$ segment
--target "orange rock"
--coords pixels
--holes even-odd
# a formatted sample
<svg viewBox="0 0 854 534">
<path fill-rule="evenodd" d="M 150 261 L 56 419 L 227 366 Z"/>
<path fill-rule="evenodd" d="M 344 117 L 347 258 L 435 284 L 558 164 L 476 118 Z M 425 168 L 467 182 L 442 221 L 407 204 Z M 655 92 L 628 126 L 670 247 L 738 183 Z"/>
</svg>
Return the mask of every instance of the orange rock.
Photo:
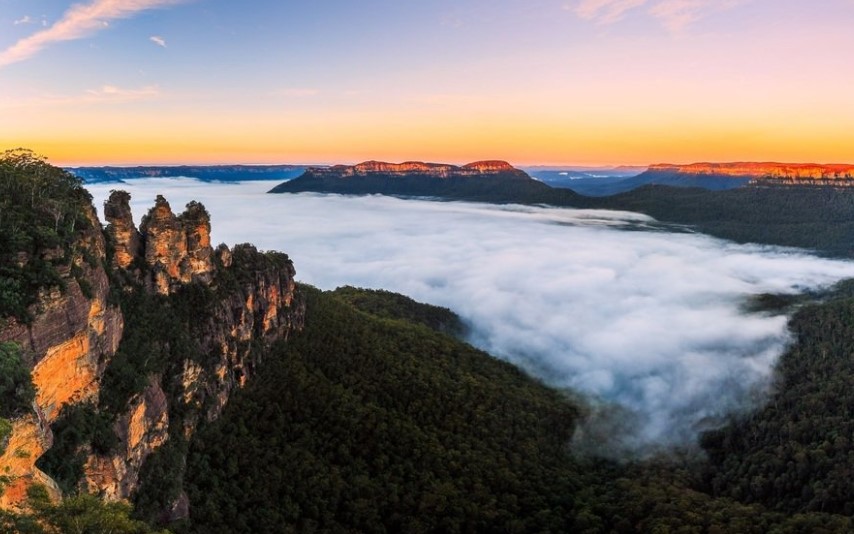
<svg viewBox="0 0 854 534">
<path fill-rule="evenodd" d="M 819 179 L 851 179 L 854 175 L 854 165 L 844 164 L 800 164 L 767 162 L 763 163 L 743 162 L 736 163 L 696 163 L 688 165 L 657 164 L 650 167 L 650 171 L 676 172 L 681 174 L 716 175 L 761 178 Z"/>
</svg>

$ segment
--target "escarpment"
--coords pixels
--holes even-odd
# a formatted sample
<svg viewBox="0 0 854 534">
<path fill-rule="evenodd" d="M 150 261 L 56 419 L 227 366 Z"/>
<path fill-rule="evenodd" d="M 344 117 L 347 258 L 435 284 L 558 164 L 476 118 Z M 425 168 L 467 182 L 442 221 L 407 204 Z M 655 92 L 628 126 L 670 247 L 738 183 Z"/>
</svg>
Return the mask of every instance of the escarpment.
<svg viewBox="0 0 854 534">
<path fill-rule="evenodd" d="M 203 205 L 192 201 L 183 213 L 175 215 L 165 198 L 157 196 L 154 207 L 143 217 L 138 233 L 134 228 L 128 195 L 118 191 L 108 198 L 105 211 L 123 215 L 113 220 L 107 228 L 117 250 L 137 251 L 118 271 L 125 273 L 145 294 L 137 300 L 138 309 L 168 316 L 168 323 L 179 323 L 178 333 L 144 332 L 149 326 L 144 319 L 129 322 L 129 336 L 150 336 L 154 352 L 169 350 L 169 357 L 153 368 L 127 363 L 137 375 L 145 374 L 145 388 L 132 394 L 112 426 L 119 443 L 108 453 L 89 450 L 82 487 L 110 499 L 131 499 L 140 486 L 140 472 L 149 456 L 170 440 L 188 441 L 201 420 L 213 420 L 218 417 L 234 389 L 242 387 L 254 373 L 265 347 L 278 340 L 287 339 L 292 332 L 302 327 L 303 304 L 296 294 L 293 264 L 285 254 L 259 252 L 250 245 L 238 245 L 232 251 L 222 244 L 214 251 L 210 241 L 210 217 Z M 147 356 L 128 349 L 119 356 L 127 360 Z M 174 351 L 173 345 L 186 345 L 185 351 Z M 133 241 L 138 234 L 140 246 Z"/>
<path fill-rule="evenodd" d="M 735 163 L 697 163 L 686 165 L 658 164 L 650 166 L 646 174 L 665 174 L 706 177 L 710 176 L 726 178 L 749 179 L 753 185 L 768 185 L 795 186 L 799 185 L 816 186 L 851 187 L 854 183 L 854 165 L 846 164 L 779 163 L 771 162 L 739 162 Z"/>
<path fill-rule="evenodd" d="M 68 248 L 74 256 L 62 273 L 64 285 L 41 292 L 30 324 L 9 320 L 0 326 L 0 340 L 18 342 L 24 351 L 37 391 L 33 413 L 16 419 L 0 464 L 0 473 L 10 479 L 0 500 L 0 508 L 23 505 L 28 487 L 35 482 L 45 484 L 57 499 L 61 490 L 81 489 L 110 500 L 134 499 L 146 482 L 157 483 L 146 464 L 155 456 L 177 458 L 171 472 L 180 478 L 187 444 L 201 422 L 217 419 L 232 393 L 255 375 L 268 346 L 303 328 L 304 304 L 296 290 L 293 264 L 285 254 L 260 252 L 250 245 L 212 248 L 210 216 L 202 204 L 191 202 L 183 213 L 175 215 L 166 199 L 159 195 L 138 229 L 134 223 L 127 193 L 118 190 L 106 201 L 104 215 L 109 224 L 103 232 L 93 207 L 86 208 L 89 225 Z M 100 435 L 61 436 L 50 430 L 71 405 L 82 406 L 107 423 Z M 186 513 L 180 487 L 160 509 L 178 518 Z M 52 450 L 55 441 L 65 448 Z"/>
<path fill-rule="evenodd" d="M 32 413 L 15 421 L 9 444 L 0 459 L 0 475 L 8 477 L 9 483 L 0 497 L 0 508 L 15 508 L 26 498 L 26 488 L 34 482 L 45 483 L 56 498 L 58 492 L 48 477 L 36 467 L 36 460 L 52 445 L 53 437 L 50 428 L 64 406 L 71 403 L 97 399 L 100 387 L 99 380 L 107 364 L 116 351 L 123 335 L 124 319 L 119 307 L 109 301 L 110 283 L 104 264 L 106 245 L 94 209 L 89 205 L 84 213 L 86 223 L 69 245 L 42 252 L 58 261 L 59 285 L 40 291 L 36 303 L 29 308 L 33 320 L 27 324 L 16 319 L 8 319 L 0 334 L 0 340 L 18 342 L 31 369 L 36 395 Z M 37 261 L 26 257 L 22 261 Z"/>
</svg>

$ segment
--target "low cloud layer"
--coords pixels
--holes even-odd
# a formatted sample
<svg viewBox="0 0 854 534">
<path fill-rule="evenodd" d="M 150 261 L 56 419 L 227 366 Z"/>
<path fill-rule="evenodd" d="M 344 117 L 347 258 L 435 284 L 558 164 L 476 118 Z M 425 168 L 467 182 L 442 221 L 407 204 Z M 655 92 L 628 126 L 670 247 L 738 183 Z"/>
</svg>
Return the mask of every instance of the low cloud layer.
<svg viewBox="0 0 854 534">
<path fill-rule="evenodd" d="M 189 200 L 201 200 L 211 212 L 214 242 L 252 242 L 261 248 L 285 251 L 294 259 L 299 279 L 328 290 L 344 284 L 393 290 L 455 310 L 473 327 L 472 342 L 495 355 L 521 365 L 553 386 L 569 387 L 608 404 L 615 403 L 631 415 L 635 427 L 626 445 L 633 448 L 686 442 L 727 413 L 740 408 L 768 384 L 773 365 L 789 341 L 785 317 L 743 313 L 743 304 L 750 295 L 766 292 L 794 292 L 828 285 L 854 274 L 854 264 L 771 247 L 737 245 L 700 235 L 641 230 L 655 222 L 639 214 L 402 200 L 384 197 L 353 198 L 317 195 L 264 195 L 272 184 L 209 185 L 189 180 L 151 180 L 90 187 L 100 208 L 110 189 L 123 188 L 133 194 L 132 209 L 138 222 L 158 194 L 164 194 L 178 213 Z"/>
</svg>

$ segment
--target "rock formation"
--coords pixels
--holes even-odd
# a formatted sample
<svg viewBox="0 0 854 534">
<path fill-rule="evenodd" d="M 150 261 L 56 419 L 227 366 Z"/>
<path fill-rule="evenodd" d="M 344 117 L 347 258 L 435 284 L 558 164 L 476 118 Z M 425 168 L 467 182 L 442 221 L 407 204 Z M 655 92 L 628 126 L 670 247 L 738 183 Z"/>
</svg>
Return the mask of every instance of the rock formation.
<svg viewBox="0 0 854 534">
<path fill-rule="evenodd" d="M 154 207 L 143 217 L 139 232 L 135 227 L 129 205 L 130 195 L 122 191 L 113 191 L 105 205 L 105 216 L 109 224 L 107 231 L 114 241 L 115 251 L 114 266 L 127 270 L 137 258 L 143 259 L 148 268 L 149 276 L 146 281 L 160 294 L 168 294 L 175 288 L 192 281 L 197 281 L 207 284 L 211 281 L 213 270 L 213 251 L 210 241 L 210 218 L 203 205 L 195 202 L 188 204 L 186 211 L 179 216 L 174 215 L 169 204 L 163 196 L 157 196 Z"/>
<path fill-rule="evenodd" d="M 104 214 L 108 225 L 108 231 L 115 247 L 113 262 L 114 266 L 123 269 L 128 269 L 134 259 L 142 254 L 142 238 L 135 226 L 133 221 L 129 204 L 130 196 L 126 191 L 113 191 L 104 206 Z"/>
<path fill-rule="evenodd" d="M 0 473 L 11 479 L 0 499 L 0 508 L 15 507 L 24 501 L 27 487 L 36 481 L 45 484 L 57 499 L 60 491 L 50 478 L 35 467 L 35 462 L 52 444 L 51 426 L 64 406 L 83 401 L 98 401 L 103 372 L 117 351 L 127 327 L 126 319 L 110 294 L 140 291 L 170 298 L 186 284 L 200 284 L 210 297 L 200 307 L 194 329 L 193 351 L 168 364 L 169 373 L 148 375 L 148 386 L 131 398 L 111 424 L 119 445 L 107 453 L 95 453 L 87 443 L 82 452 L 87 455 L 81 487 L 111 500 L 127 499 L 139 488 L 141 467 L 154 451 L 166 444 L 175 432 L 189 439 L 200 421 L 217 419 L 234 388 L 242 387 L 255 373 L 262 348 L 301 329 L 304 312 L 302 301 L 297 298 L 292 262 L 283 254 L 259 252 L 251 245 L 210 247 L 210 215 L 200 203 L 190 203 L 183 214 L 175 216 L 165 198 L 159 195 L 137 231 L 133 221 L 127 192 L 113 192 L 104 207 L 109 227 L 102 233 L 93 207 L 86 213 L 92 227 L 82 232 L 72 246 L 73 260 L 62 274 L 67 287 L 44 292 L 33 311 L 34 320 L 28 326 L 11 320 L 0 332 L 0 340 L 19 342 L 28 358 L 37 390 L 34 414 L 15 420 L 6 452 L 0 458 Z M 108 263 L 105 233 L 114 248 L 113 260 Z M 182 414 L 176 420 L 169 415 L 176 410 Z M 114 277 L 104 268 L 111 265 Z"/>
</svg>

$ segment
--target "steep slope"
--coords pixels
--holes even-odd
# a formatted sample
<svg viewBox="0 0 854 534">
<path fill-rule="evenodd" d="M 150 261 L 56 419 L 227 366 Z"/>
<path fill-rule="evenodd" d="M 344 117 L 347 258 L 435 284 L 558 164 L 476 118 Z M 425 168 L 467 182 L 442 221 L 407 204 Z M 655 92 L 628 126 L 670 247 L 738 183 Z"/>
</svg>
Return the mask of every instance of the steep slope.
<svg viewBox="0 0 854 534">
<path fill-rule="evenodd" d="M 23 365 L 35 388 L 31 411 L 26 403 L 0 421 L 0 467 L 0 508 L 19 507 L 34 481 L 46 485 L 55 500 L 61 492 L 83 488 L 110 500 L 127 499 L 138 492 L 144 466 L 155 451 L 173 442 L 186 443 L 200 422 L 217 418 L 234 390 L 246 384 L 267 347 L 302 327 L 303 305 L 295 290 L 293 265 L 285 254 L 260 253 L 249 245 L 211 248 L 209 215 L 202 205 L 192 202 L 182 214 L 175 216 L 165 198 L 159 197 L 138 231 L 131 218 L 128 193 L 114 192 L 104 209 L 111 226 L 103 233 L 90 199 L 77 179 L 26 152 L 6 154 L 0 161 L 0 184 L 3 188 L 0 249 L 0 267 L 9 282 L 2 284 L 0 327 L 4 365 Z M 181 496 L 177 494 L 162 507 L 174 507 Z M 40 467 L 57 479 L 59 486 Z"/>
<path fill-rule="evenodd" d="M 381 308 L 382 319 L 357 311 L 336 295 L 305 288 L 308 302 L 305 331 L 286 345 L 280 345 L 264 363 L 262 376 L 235 397 L 218 421 L 202 430 L 192 445 L 187 472 L 192 532 L 360 531 L 369 532 L 482 531 L 572 531 L 578 477 L 565 452 L 578 412 L 572 404 L 511 366 L 454 339 L 407 320 L 390 319 L 391 302 Z M 419 322 L 434 317 L 438 310 L 408 301 L 399 312 Z M 345 296 L 352 301 L 360 291 L 349 288 Z M 368 299 L 383 298 L 364 291 Z"/>
<path fill-rule="evenodd" d="M 25 497 L 27 487 L 34 482 L 46 483 L 57 496 L 55 485 L 34 465 L 36 461 L 52 444 L 50 426 L 65 405 L 98 398 L 100 386 L 99 379 L 122 338 L 124 323 L 122 312 L 111 302 L 109 281 L 104 262 L 107 247 L 89 197 L 76 180 L 52 167 L 30 153 L 6 153 L 0 164 L 0 198 L 14 206 L 4 206 L 1 235 L 11 240 L 3 243 L 2 268 L 4 279 L 4 302 L 27 303 L 26 307 L 6 307 L 0 314 L 0 340 L 13 343 L 20 349 L 31 372 L 36 394 L 32 411 L 16 418 L 5 452 L 0 458 L 0 472 L 10 480 L 0 498 L 0 508 L 17 507 Z M 18 209 L 22 226 L 8 213 Z M 19 280 L 22 284 L 16 287 L 9 283 Z"/>
</svg>

